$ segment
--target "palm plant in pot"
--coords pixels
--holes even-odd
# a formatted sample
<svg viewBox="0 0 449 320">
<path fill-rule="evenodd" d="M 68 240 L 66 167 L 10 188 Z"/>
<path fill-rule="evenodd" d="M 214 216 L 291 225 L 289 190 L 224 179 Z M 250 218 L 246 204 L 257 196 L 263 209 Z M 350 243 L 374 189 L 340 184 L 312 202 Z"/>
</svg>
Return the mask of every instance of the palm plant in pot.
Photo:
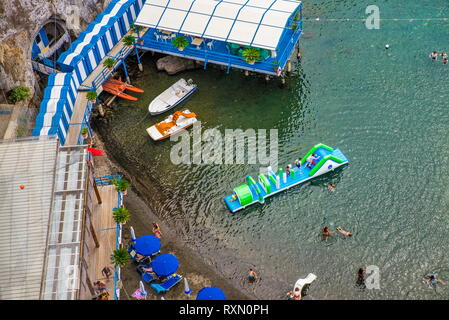
<svg viewBox="0 0 449 320">
<path fill-rule="evenodd" d="M 256 48 L 246 48 L 248 49 L 244 49 L 242 53 L 242 56 L 248 64 L 252 65 L 256 62 L 260 60 L 261 54 L 260 55 L 260 50 Z"/>
<path fill-rule="evenodd" d="M 111 183 L 115 185 L 117 191 L 123 193 L 121 194 L 125 195 L 127 194 L 127 190 L 130 186 L 130 183 L 124 179 L 114 179 L 110 181 L 112 182 Z"/>
<path fill-rule="evenodd" d="M 113 216 L 116 223 L 126 224 L 127 221 L 129 221 L 130 215 L 129 211 L 125 208 L 121 207 L 119 208 L 115 208 L 113 211 Z"/>
<path fill-rule="evenodd" d="M 88 137 L 88 130 L 87 128 L 83 128 L 81 131 L 81 136 L 82 134 L 83 139 L 87 139 Z"/>
<path fill-rule="evenodd" d="M 123 268 L 129 261 L 130 256 L 129 255 L 128 251 L 126 249 L 120 248 L 121 249 L 116 249 L 111 256 L 111 260 L 112 264 L 121 268 Z"/>
<path fill-rule="evenodd" d="M 112 58 L 107 58 L 103 63 L 104 67 L 109 68 L 107 69 L 112 70 L 116 62 L 116 60 Z"/>
<path fill-rule="evenodd" d="M 131 47 L 133 46 L 135 42 L 135 38 L 133 36 L 129 35 L 123 38 L 124 45 L 125 44 L 127 46 Z"/>
<path fill-rule="evenodd" d="M 87 92 L 86 96 L 87 100 L 92 102 L 96 101 L 98 95 L 97 94 L 95 91 L 90 91 L 88 92 Z"/>
<path fill-rule="evenodd" d="M 189 42 L 187 38 L 183 36 L 177 36 L 172 39 L 172 45 L 180 51 L 183 51 L 185 47 L 187 47 L 189 44 Z"/>
</svg>

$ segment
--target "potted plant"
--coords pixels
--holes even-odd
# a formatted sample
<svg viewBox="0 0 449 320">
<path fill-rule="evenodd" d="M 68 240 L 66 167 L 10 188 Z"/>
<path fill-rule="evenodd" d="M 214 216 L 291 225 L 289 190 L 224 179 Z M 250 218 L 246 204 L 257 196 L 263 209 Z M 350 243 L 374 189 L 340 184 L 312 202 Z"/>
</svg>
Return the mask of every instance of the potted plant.
<svg viewBox="0 0 449 320">
<path fill-rule="evenodd" d="M 87 128 L 83 128 L 81 131 L 81 136 L 82 134 L 83 139 L 87 139 L 88 137 L 88 130 Z"/>
<path fill-rule="evenodd" d="M 96 101 L 97 97 L 98 96 L 96 91 L 89 91 L 88 93 L 87 91 L 86 98 L 89 100 L 87 101 L 92 101 L 92 102 Z"/>
<path fill-rule="evenodd" d="M 133 36 L 129 35 L 123 38 L 123 41 L 126 46 L 130 46 L 131 47 L 133 46 L 135 42 L 135 38 Z"/>
<path fill-rule="evenodd" d="M 172 45 L 180 51 L 183 51 L 185 47 L 187 47 L 189 44 L 189 42 L 186 37 L 182 36 L 177 36 L 172 39 Z"/>
<path fill-rule="evenodd" d="M 123 195 L 125 195 L 127 194 L 127 190 L 130 186 L 129 182 L 124 179 L 115 179 L 110 181 L 112 182 L 111 183 L 115 185 L 116 189 L 118 192 L 122 192 Z"/>
<path fill-rule="evenodd" d="M 113 211 L 113 216 L 116 223 L 126 224 L 127 221 L 129 221 L 130 215 L 129 211 L 125 208 L 119 207 L 121 208 L 115 208 Z"/>
<path fill-rule="evenodd" d="M 121 249 L 116 249 L 111 256 L 111 260 L 112 264 L 121 268 L 123 268 L 129 261 L 130 256 L 129 255 L 128 251 L 126 249 L 120 248 Z"/>
<path fill-rule="evenodd" d="M 104 67 L 109 68 L 107 69 L 112 70 L 116 62 L 116 60 L 112 58 L 107 58 L 103 63 Z"/>
<path fill-rule="evenodd" d="M 247 48 L 243 50 L 242 55 L 242 56 L 248 64 L 252 65 L 256 62 L 260 60 L 261 54 L 260 55 L 260 50 L 256 48 Z"/>
</svg>

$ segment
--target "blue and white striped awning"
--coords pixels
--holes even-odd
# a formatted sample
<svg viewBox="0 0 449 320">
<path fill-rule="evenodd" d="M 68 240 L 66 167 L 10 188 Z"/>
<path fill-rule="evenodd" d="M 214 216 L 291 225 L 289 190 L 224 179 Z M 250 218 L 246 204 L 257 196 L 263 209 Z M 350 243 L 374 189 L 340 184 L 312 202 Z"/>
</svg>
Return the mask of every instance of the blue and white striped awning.
<svg viewBox="0 0 449 320">
<path fill-rule="evenodd" d="M 301 7 L 301 1 L 283 0 L 225 0 L 221 1 L 211 0 L 147 0 L 135 24 L 141 26 L 166 30 L 212 39 L 257 47 L 272 50 L 276 49 L 290 17 Z"/>
<path fill-rule="evenodd" d="M 103 37 L 106 30 L 101 28 L 107 24 L 105 23 L 115 23 L 115 20 L 119 19 L 123 19 L 123 25 L 119 27 L 119 23 L 109 27 L 109 28 L 122 28 L 119 34 L 120 38 L 129 30 L 132 23 L 135 19 L 139 9 L 140 1 L 136 0 L 120 0 L 118 1 L 112 1 L 106 10 L 101 21 L 95 21 L 90 24 L 95 26 L 93 27 L 88 27 L 88 33 L 83 33 L 80 37 L 77 42 L 73 43 L 69 50 L 62 54 L 58 60 L 59 63 L 65 65 L 72 65 L 76 57 L 80 55 L 83 57 L 92 52 L 91 49 L 94 48 L 101 52 L 96 55 L 99 60 L 103 59 L 107 52 L 106 53 L 101 43 L 101 37 Z M 90 59 L 94 59 L 93 53 Z M 113 22 L 110 18 L 114 18 Z"/>
</svg>

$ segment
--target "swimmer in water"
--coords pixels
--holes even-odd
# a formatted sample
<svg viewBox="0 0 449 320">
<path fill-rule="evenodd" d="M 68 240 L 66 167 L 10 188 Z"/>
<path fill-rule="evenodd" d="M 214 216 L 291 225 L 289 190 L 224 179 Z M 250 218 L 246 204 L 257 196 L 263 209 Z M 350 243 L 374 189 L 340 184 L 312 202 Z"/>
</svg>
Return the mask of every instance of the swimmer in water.
<svg viewBox="0 0 449 320">
<path fill-rule="evenodd" d="M 328 186 L 328 190 L 332 192 L 336 191 L 335 190 L 335 184 L 331 184 L 329 185 Z"/>
<path fill-rule="evenodd" d="M 444 60 L 444 59 L 449 57 L 448 56 L 446 53 L 442 52 L 443 53 L 440 53 L 441 58 Z"/>
<path fill-rule="evenodd" d="M 426 275 L 422 280 L 428 282 L 428 284 L 433 285 L 431 286 L 435 286 L 439 283 L 444 284 L 446 283 L 441 280 L 437 279 L 436 279 L 435 275 L 432 273 L 430 273 Z"/>
<path fill-rule="evenodd" d="M 448 58 L 443 58 L 443 61 L 442 59 L 443 64 L 447 64 L 448 62 Z"/>
<path fill-rule="evenodd" d="M 326 226 L 324 226 L 322 230 L 322 235 L 325 241 L 326 240 L 327 240 L 330 235 L 336 233 L 334 232 L 329 231 L 329 228 Z"/>
<path fill-rule="evenodd" d="M 433 52 L 429 54 L 429 56 L 431 59 L 436 60 L 438 59 L 438 55 L 436 51 L 433 51 Z"/>
<path fill-rule="evenodd" d="M 337 227 L 336 230 L 337 230 L 346 237 L 352 236 L 352 233 L 344 230 L 340 227 Z"/>
</svg>

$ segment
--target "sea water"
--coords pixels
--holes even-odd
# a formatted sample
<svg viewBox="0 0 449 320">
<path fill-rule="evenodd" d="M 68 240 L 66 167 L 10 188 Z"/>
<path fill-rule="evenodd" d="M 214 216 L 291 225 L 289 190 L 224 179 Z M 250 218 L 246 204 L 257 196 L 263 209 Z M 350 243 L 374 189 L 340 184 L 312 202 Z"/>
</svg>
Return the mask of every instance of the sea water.
<svg viewBox="0 0 449 320">
<path fill-rule="evenodd" d="M 149 196 L 151 205 L 158 215 L 170 223 L 179 236 L 233 283 L 260 298 L 283 299 L 297 279 L 311 272 L 318 276 L 308 293 L 314 299 L 445 299 L 449 291 L 449 287 L 441 286 L 434 291 L 420 280 L 426 272 L 435 271 L 439 278 L 449 282 L 449 257 L 447 251 L 449 243 L 449 131 L 448 86 L 449 66 L 427 58 L 430 51 L 449 51 L 449 21 L 408 19 L 449 18 L 448 0 L 418 0 L 374 1 L 380 10 L 380 29 L 369 30 L 362 19 L 366 18 L 365 9 L 373 1 L 361 0 L 332 1 L 304 1 L 304 35 L 301 40 L 302 60 L 297 71 L 287 79 L 287 86 L 281 90 L 278 79 L 265 83 L 262 77 L 247 77 L 235 69 L 229 74 L 217 68 L 200 69 L 172 77 L 156 71 L 149 52 L 144 57 L 144 74 L 132 83 L 146 90 L 136 103 L 122 100 L 110 124 L 100 126 L 105 139 L 115 140 L 114 148 L 123 165 L 141 179 L 158 187 Z M 234 187 L 243 183 L 246 175 L 258 176 L 259 166 L 246 164 L 222 165 L 174 165 L 169 158 L 174 142 L 153 142 L 144 129 L 165 118 L 168 114 L 152 117 L 147 112 L 148 102 L 181 77 L 193 79 L 199 89 L 178 111 L 186 106 L 198 115 L 204 129 L 216 128 L 223 133 L 225 129 L 277 129 L 279 138 L 279 166 L 284 167 L 306 153 L 317 142 L 340 148 L 349 160 L 349 166 L 305 185 L 296 187 L 268 199 L 264 205 L 255 205 L 233 215 L 226 209 L 223 199 Z M 378 266 L 380 289 L 362 289 L 356 286 L 358 267 Z M 320 236 L 320 228 L 326 223 L 334 231 L 338 225 L 354 234 L 351 238 L 333 235 L 325 242 Z M 261 280 L 253 285 L 241 279 L 250 266 L 259 272 Z M 337 185 L 334 193 L 325 186 L 331 183 Z"/>
</svg>

